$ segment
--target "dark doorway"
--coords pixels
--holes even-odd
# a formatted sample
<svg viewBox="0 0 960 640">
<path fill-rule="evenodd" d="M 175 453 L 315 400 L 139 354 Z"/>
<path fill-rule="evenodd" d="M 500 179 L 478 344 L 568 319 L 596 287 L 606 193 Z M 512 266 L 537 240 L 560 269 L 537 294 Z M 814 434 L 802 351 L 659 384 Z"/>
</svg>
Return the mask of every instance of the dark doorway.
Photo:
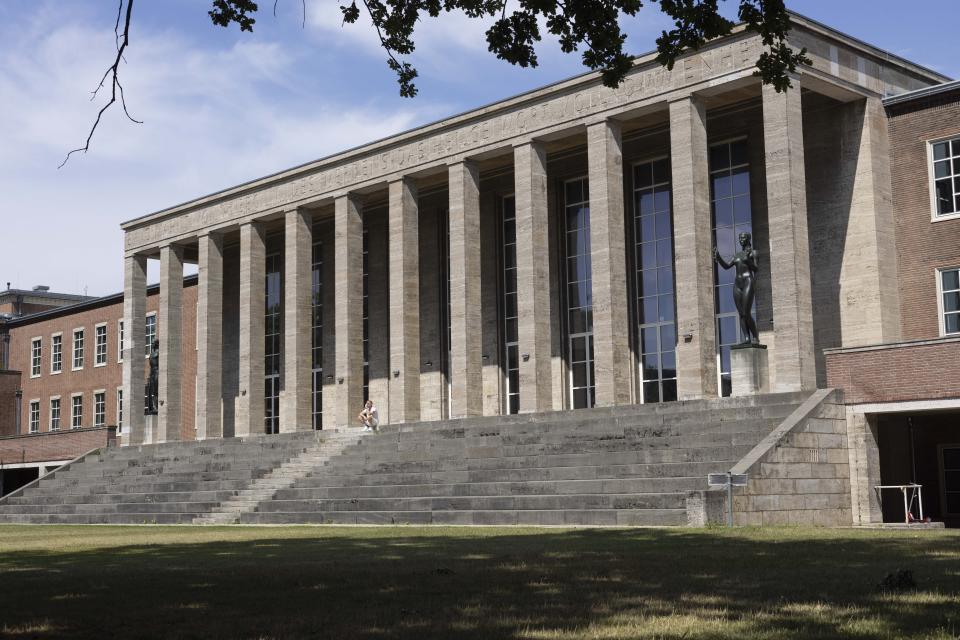
<svg viewBox="0 0 960 640">
<path fill-rule="evenodd" d="M 0 496 L 6 495 L 18 489 L 31 482 L 39 477 L 39 467 L 33 467 L 31 468 L 23 468 L 5 469 L 0 472 Z"/>
<path fill-rule="evenodd" d="M 922 486 L 924 515 L 936 521 L 943 521 L 947 527 L 960 527 L 960 411 L 878 415 L 878 440 L 880 459 L 881 482 L 885 485 L 900 485 L 914 482 Z M 903 498 L 899 491 L 885 491 L 882 500 L 884 522 L 904 522 Z"/>
</svg>

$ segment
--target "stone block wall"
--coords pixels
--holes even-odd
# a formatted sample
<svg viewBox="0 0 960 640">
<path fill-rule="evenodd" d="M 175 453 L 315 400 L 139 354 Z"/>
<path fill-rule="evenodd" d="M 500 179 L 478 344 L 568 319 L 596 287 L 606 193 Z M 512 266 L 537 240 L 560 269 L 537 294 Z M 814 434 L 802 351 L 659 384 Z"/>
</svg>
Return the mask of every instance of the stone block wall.
<svg viewBox="0 0 960 640">
<path fill-rule="evenodd" d="M 731 470 L 750 475 L 747 487 L 735 489 L 734 499 L 735 525 L 808 525 L 839 526 L 851 524 L 851 502 L 846 417 L 842 392 L 834 390 L 819 390 Z"/>
</svg>

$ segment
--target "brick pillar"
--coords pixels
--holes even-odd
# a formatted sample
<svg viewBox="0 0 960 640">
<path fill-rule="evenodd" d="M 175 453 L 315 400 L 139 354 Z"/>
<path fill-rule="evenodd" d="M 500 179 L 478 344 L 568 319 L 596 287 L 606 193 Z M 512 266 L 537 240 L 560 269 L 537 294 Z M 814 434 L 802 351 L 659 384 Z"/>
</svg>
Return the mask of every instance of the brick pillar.
<svg viewBox="0 0 960 640">
<path fill-rule="evenodd" d="M 158 390 L 158 428 L 155 437 L 158 442 L 181 440 L 181 432 L 182 324 L 183 250 L 181 246 L 167 245 L 161 248 L 160 259 L 160 280 L 158 321 L 159 353 Z"/>
<path fill-rule="evenodd" d="M 801 91 L 798 80 L 793 78 L 793 88 L 780 94 L 768 84 L 762 87 L 764 136 L 769 228 L 775 353 L 772 368 L 774 372 L 773 391 L 791 391 L 816 388 L 816 384 L 807 220 L 801 98 Z"/>
<path fill-rule="evenodd" d="M 629 300 L 627 291 L 624 213 L 622 147 L 619 123 L 607 121 L 588 126 L 588 167 L 590 202 L 590 228 L 594 341 L 594 363 L 597 407 L 631 403 L 633 394 L 632 368 L 628 335 Z"/>
<path fill-rule="evenodd" d="M 141 255 L 125 256 L 124 263 L 124 334 L 123 374 L 124 425 L 121 440 L 124 446 L 142 444 L 144 435 L 145 357 L 146 271 L 146 256 Z"/>
<path fill-rule="evenodd" d="M 312 429 L 312 334 L 311 330 L 312 266 L 312 216 L 308 211 L 295 209 L 285 212 L 284 309 L 283 385 L 280 394 L 279 432 L 292 432 Z"/>
<path fill-rule="evenodd" d="M 222 411 L 223 313 L 223 256 L 222 237 L 216 234 L 205 234 L 200 237 L 198 243 L 198 288 L 197 313 L 199 320 L 197 326 L 197 387 L 196 410 L 197 440 L 223 437 Z"/>
<path fill-rule="evenodd" d="M 519 348 L 520 408 L 520 412 L 540 412 L 552 409 L 551 360 L 550 262 L 549 247 L 546 154 L 543 146 L 537 143 L 525 143 L 514 148 L 515 205 L 516 215 L 518 334 Z M 521 355 L 530 355 L 527 360 Z"/>
<path fill-rule="evenodd" d="M 677 356 L 678 396 L 680 400 L 717 396 L 718 391 L 714 297 L 714 274 L 712 254 L 712 226 L 710 205 L 708 153 L 705 107 L 693 96 L 670 103 L 670 128 L 674 229 L 677 324 Z M 688 342 L 684 336 L 692 336 Z"/>
<path fill-rule="evenodd" d="M 449 236 L 451 324 L 451 355 L 450 372 L 452 385 L 451 418 L 482 415 L 482 338 L 480 266 L 481 262 L 480 239 L 479 170 L 472 162 L 461 162 L 449 166 Z"/>
<path fill-rule="evenodd" d="M 239 348 L 239 396 L 237 400 L 235 432 L 236 437 L 262 434 L 264 430 L 265 402 L 264 363 L 265 279 L 266 253 L 264 228 L 259 222 L 249 222 L 240 227 Z"/>
<path fill-rule="evenodd" d="M 336 408 L 335 415 L 337 427 L 356 426 L 355 417 L 362 410 L 363 396 L 363 293 L 362 270 L 363 230 L 362 205 L 357 195 L 347 195 L 336 198 L 334 221 L 335 235 L 334 248 L 335 276 L 334 280 L 335 298 L 335 344 Z"/>
<path fill-rule="evenodd" d="M 418 196 L 416 187 L 410 178 L 389 183 L 389 298 L 390 320 L 389 423 L 418 421 L 420 415 L 420 329 Z"/>
</svg>

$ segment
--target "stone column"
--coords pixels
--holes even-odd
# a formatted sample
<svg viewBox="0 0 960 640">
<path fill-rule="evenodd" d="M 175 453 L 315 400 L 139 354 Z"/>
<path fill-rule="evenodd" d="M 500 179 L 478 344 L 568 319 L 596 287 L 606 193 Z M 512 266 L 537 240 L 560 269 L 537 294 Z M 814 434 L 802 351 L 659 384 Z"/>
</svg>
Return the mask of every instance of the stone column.
<svg viewBox="0 0 960 640">
<path fill-rule="evenodd" d="M 846 410 L 846 418 L 852 513 L 853 525 L 863 525 L 883 522 L 882 506 L 873 486 L 881 485 L 878 437 L 875 420 L 849 407 Z"/>
<path fill-rule="evenodd" d="M 718 391 L 714 297 L 714 274 L 712 254 L 712 225 L 710 205 L 708 151 L 705 108 L 699 100 L 691 96 L 670 103 L 670 127 L 674 232 L 677 323 L 677 355 L 678 397 L 682 400 L 716 396 Z"/>
<path fill-rule="evenodd" d="M 154 437 L 160 442 L 182 440 L 181 433 L 182 326 L 183 248 L 175 245 L 167 245 L 161 248 L 160 259 L 160 279 L 158 325 L 159 349 L 158 396 L 158 430 Z"/>
<path fill-rule="evenodd" d="M 223 437 L 222 409 L 223 315 L 223 254 L 222 237 L 216 234 L 204 234 L 198 240 L 198 252 L 197 343 L 197 386 L 196 409 L 197 440 Z"/>
<path fill-rule="evenodd" d="M 415 184 L 408 178 L 389 183 L 389 297 L 390 319 L 389 423 L 418 421 L 420 415 L 420 330 L 418 193 Z"/>
<path fill-rule="evenodd" d="M 518 334 L 520 357 L 519 367 L 521 412 L 541 412 L 552 409 L 550 324 L 551 320 L 549 268 L 550 264 L 549 249 L 546 152 L 540 143 L 525 143 L 514 148 L 515 205 L 516 215 Z"/>
<path fill-rule="evenodd" d="M 449 166 L 449 260 L 450 264 L 451 352 L 450 374 L 452 379 L 451 417 L 456 418 L 482 415 L 482 340 L 480 262 L 479 170 L 474 163 L 460 162 Z"/>
<path fill-rule="evenodd" d="M 778 94 L 769 84 L 762 87 L 765 159 L 767 190 L 775 350 L 773 391 L 789 391 L 813 389 L 816 385 L 806 201 L 801 96 L 801 89 L 797 78 L 793 78 L 793 89 Z"/>
<path fill-rule="evenodd" d="M 237 401 L 235 435 L 239 437 L 264 433 L 265 401 L 264 364 L 265 280 L 266 253 L 264 228 L 261 223 L 251 222 L 242 225 L 240 229 L 240 281 L 239 304 L 239 394 Z"/>
<path fill-rule="evenodd" d="M 587 126 L 590 203 L 590 227 L 594 347 L 594 363 L 597 407 L 631 403 L 633 394 L 632 367 L 628 336 L 629 300 L 627 289 L 623 183 L 623 168 L 620 127 L 616 122 L 607 121 Z"/>
<path fill-rule="evenodd" d="M 356 426 L 355 417 L 362 409 L 363 397 L 363 265 L 362 261 L 363 235 L 362 205 L 358 196 L 350 194 L 336 199 L 335 204 L 334 225 L 335 233 L 334 250 L 335 276 L 334 280 L 335 298 L 335 373 L 337 386 L 335 419 L 337 428 Z"/>
<path fill-rule="evenodd" d="M 279 428 L 281 433 L 312 429 L 312 377 L 311 368 L 312 356 L 311 307 L 312 289 L 312 215 L 306 210 L 293 209 L 285 213 L 284 310 L 283 384 L 280 393 L 280 413 Z"/>
<path fill-rule="evenodd" d="M 132 255 L 124 258 L 124 335 L 123 375 L 124 425 L 121 441 L 124 446 L 142 444 L 144 435 L 145 360 L 146 270 L 146 255 Z"/>
</svg>

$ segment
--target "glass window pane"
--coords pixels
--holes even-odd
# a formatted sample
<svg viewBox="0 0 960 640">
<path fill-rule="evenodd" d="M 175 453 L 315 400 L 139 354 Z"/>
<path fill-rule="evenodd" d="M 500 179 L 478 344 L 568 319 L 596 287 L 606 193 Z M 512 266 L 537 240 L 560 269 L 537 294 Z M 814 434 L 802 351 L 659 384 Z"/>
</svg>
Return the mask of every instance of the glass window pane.
<svg viewBox="0 0 960 640">
<path fill-rule="evenodd" d="M 943 214 L 952 213 L 954 210 L 953 193 L 950 179 L 939 180 L 935 183 L 938 214 Z"/>
<path fill-rule="evenodd" d="M 672 266 L 673 262 L 672 245 L 672 240 L 668 238 L 666 239 L 657 241 L 657 262 L 658 266 Z"/>
<path fill-rule="evenodd" d="M 654 207 L 657 212 L 669 212 L 670 208 L 670 190 L 666 187 L 661 187 L 656 189 L 654 197 Z"/>
<path fill-rule="evenodd" d="M 668 352 L 664 352 L 661 357 L 662 378 L 676 378 L 676 363 L 675 354 L 672 350 Z"/>
<path fill-rule="evenodd" d="M 960 157 L 953 159 L 952 164 L 953 174 L 960 174 Z"/>
<path fill-rule="evenodd" d="M 587 384 L 587 367 L 586 363 L 580 363 L 578 364 L 574 364 L 571 368 L 573 384 L 573 387 L 585 387 Z"/>
<path fill-rule="evenodd" d="M 746 139 L 741 139 L 730 144 L 731 158 L 731 165 L 734 166 L 748 163 L 749 160 L 748 155 L 748 148 Z"/>
<path fill-rule="evenodd" d="M 750 191 L 749 176 L 749 172 L 745 171 L 739 171 L 733 175 L 732 180 L 733 195 L 739 195 L 748 194 Z"/>
<path fill-rule="evenodd" d="M 658 292 L 671 292 L 673 289 L 673 272 L 672 267 L 668 266 L 669 267 L 663 267 L 657 270 L 658 286 Z"/>
<path fill-rule="evenodd" d="M 651 213 L 650 215 L 645 215 L 640 218 L 640 223 L 639 227 L 641 236 L 640 241 L 651 241 L 656 239 L 655 226 L 656 217 Z"/>
<path fill-rule="evenodd" d="M 658 317 L 660 321 L 670 321 L 674 320 L 674 302 L 672 293 L 668 294 L 659 295 L 658 311 L 659 311 Z"/>
<path fill-rule="evenodd" d="M 655 327 L 641 329 L 641 337 L 642 353 L 654 353 L 659 352 L 659 348 L 657 328 Z"/>
<path fill-rule="evenodd" d="M 733 216 L 735 224 L 750 224 L 752 221 L 752 209 L 749 194 L 745 194 L 735 198 L 733 202 Z"/>
<path fill-rule="evenodd" d="M 942 289 L 945 291 L 960 289 L 960 270 L 948 270 L 942 272 Z"/>
<path fill-rule="evenodd" d="M 729 198 L 732 194 L 732 181 L 729 174 L 723 174 L 715 175 L 713 179 L 713 189 L 714 199 L 719 200 L 723 198 Z"/>
<path fill-rule="evenodd" d="M 949 142 L 941 142 L 933 145 L 933 155 L 935 160 L 943 159 L 950 155 L 949 150 Z"/>
<path fill-rule="evenodd" d="M 717 313 L 736 313 L 736 307 L 733 298 L 733 287 L 730 285 L 725 285 L 717 288 L 717 296 L 716 305 Z"/>
<path fill-rule="evenodd" d="M 581 180 L 575 180 L 566 183 L 565 193 L 566 203 L 570 204 L 582 202 L 584 198 L 583 197 L 582 187 L 583 181 Z"/>
<path fill-rule="evenodd" d="M 951 168 L 949 160 L 942 160 L 944 161 L 934 162 L 934 170 L 935 178 L 940 178 L 947 177 L 951 175 Z"/>
<path fill-rule="evenodd" d="M 652 177 L 651 170 L 651 166 L 648 164 L 642 164 L 634 167 L 634 184 L 635 188 L 641 188 L 650 186 Z"/>
<path fill-rule="evenodd" d="M 735 344 L 737 341 L 737 328 L 738 318 L 729 316 L 725 317 L 719 318 L 719 340 L 721 345 L 726 345 Z"/>
<path fill-rule="evenodd" d="M 672 324 L 665 324 L 660 327 L 660 349 L 664 351 L 670 351 L 676 346 L 676 338 L 675 329 Z"/>
<path fill-rule="evenodd" d="M 734 222 L 733 211 L 733 202 L 729 199 L 722 199 L 724 200 L 719 200 L 714 203 L 714 224 L 718 227 L 727 227 L 732 226 Z"/>
<path fill-rule="evenodd" d="M 588 406 L 587 402 L 588 394 L 586 389 L 581 388 L 573 390 L 573 408 L 577 409 L 580 408 L 587 408 Z"/>
<path fill-rule="evenodd" d="M 519 413 L 519 394 L 514 394 L 516 395 L 511 395 L 509 400 L 510 402 L 509 412 L 512 414 L 516 414 Z"/>
<path fill-rule="evenodd" d="M 666 402 L 677 401 L 677 380 L 664 380 L 662 384 L 662 400 Z"/>
<path fill-rule="evenodd" d="M 955 333 L 960 332 L 960 314 L 954 313 L 946 314 L 944 318 L 945 324 L 945 333 Z"/>
<path fill-rule="evenodd" d="M 715 171 L 729 167 L 729 149 L 727 144 L 717 145 L 718 146 L 711 147 L 709 160 L 710 164 L 710 170 Z"/>
<path fill-rule="evenodd" d="M 648 403 L 659 402 L 660 399 L 659 394 L 659 386 L 658 382 L 654 381 L 652 382 L 645 382 L 643 386 L 644 398 L 644 402 Z"/>
<path fill-rule="evenodd" d="M 644 270 L 642 278 L 643 290 L 647 296 L 658 292 L 657 285 L 658 281 L 657 276 L 657 269 L 653 268 Z"/>
<path fill-rule="evenodd" d="M 642 316 L 640 320 L 641 323 L 649 323 L 656 322 L 659 316 L 658 312 L 657 297 L 655 296 L 649 296 L 642 300 L 641 308 Z"/>
<path fill-rule="evenodd" d="M 586 358 L 586 342 L 584 337 L 579 337 L 571 339 L 571 358 L 572 362 L 583 362 Z"/>
<path fill-rule="evenodd" d="M 644 380 L 659 379 L 659 353 L 647 353 L 642 355 L 642 365 L 644 372 Z"/>
<path fill-rule="evenodd" d="M 960 138 L 952 140 L 952 155 L 956 156 L 960 156 Z"/>
<path fill-rule="evenodd" d="M 943 294 L 943 307 L 945 312 L 960 311 L 960 292 L 951 292 Z"/>
<path fill-rule="evenodd" d="M 670 239 L 672 236 L 672 230 L 669 210 L 656 213 L 656 228 L 657 230 L 656 239 Z"/>
<path fill-rule="evenodd" d="M 510 319 L 505 321 L 505 332 L 510 336 L 514 337 L 518 335 L 518 323 L 517 319 Z"/>
<path fill-rule="evenodd" d="M 656 184 L 667 182 L 670 180 L 670 163 L 668 158 L 664 158 L 653 162 L 653 179 Z"/>
<path fill-rule="evenodd" d="M 641 268 L 645 270 L 655 268 L 657 264 L 656 245 L 651 242 L 649 243 L 645 243 L 641 245 Z"/>
</svg>

